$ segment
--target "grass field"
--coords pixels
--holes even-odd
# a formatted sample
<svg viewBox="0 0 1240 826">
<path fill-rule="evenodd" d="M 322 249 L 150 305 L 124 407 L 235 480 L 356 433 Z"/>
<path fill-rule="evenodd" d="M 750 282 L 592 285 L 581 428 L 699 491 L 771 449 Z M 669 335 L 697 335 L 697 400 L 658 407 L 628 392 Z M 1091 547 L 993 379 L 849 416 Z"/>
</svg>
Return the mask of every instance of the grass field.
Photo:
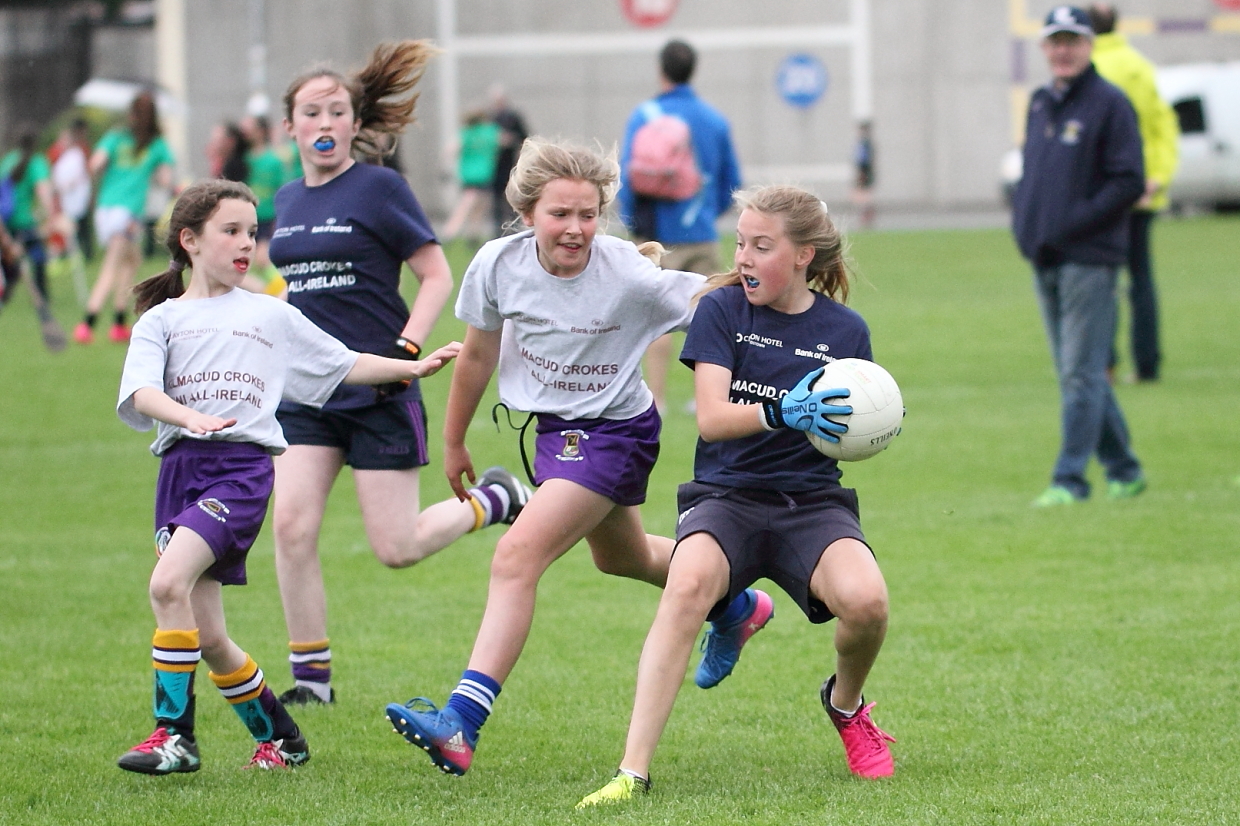
<svg viewBox="0 0 1240 826">
<path fill-rule="evenodd" d="M 783 592 L 776 593 L 777 617 L 718 690 L 684 689 L 654 765 L 655 792 L 627 808 L 576 813 L 571 806 L 610 776 L 621 753 L 639 651 L 659 594 L 648 586 L 602 577 L 579 547 L 552 568 L 543 583 L 532 637 L 485 730 L 472 772 L 461 779 L 445 777 L 387 726 L 382 706 L 422 693 L 442 702 L 464 667 L 481 612 L 494 530 L 468 537 L 419 566 L 395 573 L 377 563 L 365 544 L 351 482 L 343 476 L 333 495 L 322 539 L 339 703 L 297 713 L 315 758 L 295 773 L 242 772 L 253 742 L 200 672 L 199 737 L 205 765 L 198 774 L 154 779 L 120 772 L 114 758 L 150 731 L 150 616 L 145 587 L 153 560 L 150 521 L 157 461 L 113 413 L 123 349 L 109 344 L 45 353 L 24 291 L 0 320 L 0 824 L 400 823 L 1139 824 L 1225 823 L 1240 820 L 1240 430 L 1240 219 L 1227 217 L 1158 222 L 1155 241 L 1165 327 L 1166 374 L 1160 385 L 1117 388 L 1150 482 L 1148 494 L 1129 502 L 1092 501 L 1043 513 L 1028 506 L 1047 481 L 1057 444 L 1057 393 L 1028 273 L 1004 231 L 874 233 L 857 236 L 852 247 L 860 275 L 852 302 L 872 324 L 875 354 L 900 381 L 908 409 L 905 431 L 886 454 L 846 470 L 845 482 L 860 490 L 864 524 L 888 578 L 892 611 L 889 638 L 867 688 L 877 722 L 896 737 L 897 774 L 873 784 L 850 778 L 838 739 L 818 704 L 817 687 L 832 669 L 830 630 L 810 626 Z M 225 591 L 232 636 L 260 662 L 277 692 L 288 686 L 285 637 L 267 530 L 250 556 L 250 587 Z M 672 412 L 644 515 L 653 532 L 674 529 L 674 486 L 690 476 L 695 430 L 690 416 Z M 470 436 L 476 462 L 519 464 L 515 438 L 480 415 Z M 447 496 L 434 441 L 422 501 Z M 440 425 L 447 379 L 425 383 L 434 434 Z M 60 318 L 77 320 L 70 284 L 54 283 Z M 677 412 L 690 395 L 690 372 L 675 369 L 672 406 Z M 436 331 L 439 341 L 460 333 L 450 318 Z"/>
</svg>

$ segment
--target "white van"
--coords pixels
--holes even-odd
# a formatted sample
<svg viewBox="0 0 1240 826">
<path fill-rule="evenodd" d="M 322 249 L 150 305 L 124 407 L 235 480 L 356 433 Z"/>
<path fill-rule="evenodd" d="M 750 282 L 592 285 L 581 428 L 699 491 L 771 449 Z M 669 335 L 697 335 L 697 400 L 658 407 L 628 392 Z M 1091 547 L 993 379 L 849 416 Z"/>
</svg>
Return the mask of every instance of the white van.
<svg viewBox="0 0 1240 826">
<path fill-rule="evenodd" d="M 1157 83 L 1161 96 L 1172 105 L 1178 117 L 1181 133 L 1179 145 L 1179 168 L 1168 190 L 1173 208 L 1191 204 L 1209 206 L 1240 206 L 1240 61 L 1223 63 L 1202 63 L 1163 67 L 1157 70 Z"/>
</svg>

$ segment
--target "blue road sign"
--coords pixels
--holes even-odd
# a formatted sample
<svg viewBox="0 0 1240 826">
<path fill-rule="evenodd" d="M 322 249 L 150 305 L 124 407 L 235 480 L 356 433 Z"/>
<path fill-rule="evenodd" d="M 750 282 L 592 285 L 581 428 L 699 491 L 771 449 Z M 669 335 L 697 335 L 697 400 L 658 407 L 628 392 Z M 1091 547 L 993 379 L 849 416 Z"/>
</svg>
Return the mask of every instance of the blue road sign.
<svg viewBox="0 0 1240 826">
<path fill-rule="evenodd" d="M 798 108 L 808 108 L 817 102 L 826 92 L 829 80 L 825 65 L 814 55 L 803 53 L 791 54 L 781 63 L 777 73 L 776 84 L 779 92 L 786 102 Z"/>
</svg>

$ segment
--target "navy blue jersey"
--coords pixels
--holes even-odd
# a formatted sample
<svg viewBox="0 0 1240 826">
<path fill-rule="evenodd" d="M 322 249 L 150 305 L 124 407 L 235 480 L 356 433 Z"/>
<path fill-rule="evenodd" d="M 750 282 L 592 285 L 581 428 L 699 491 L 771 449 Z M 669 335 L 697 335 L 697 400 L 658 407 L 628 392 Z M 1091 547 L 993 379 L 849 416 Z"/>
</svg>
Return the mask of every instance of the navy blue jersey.
<svg viewBox="0 0 1240 826">
<path fill-rule="evenodd" d="M 288 284 L 288 300 L 313 322 L 354 351 L 381 354 L 389 349 L 408 321 L 409 309 L 399 292 L 402 263 L 421 247 L 436 240 L 430 223 L 403 177 L 393 170 L 357 162 L 347 170 L 322 186 L 308 187 L 302 178 L 286 184 L 275 196 L 276 226 L 270 246 L 270 258 Z M 323 409 L 356 408 L 374 403 L 377 395 L 371 387 L 341 385 Z M 416 380 L 399 399 L 412 401 L 421 397 Z"/>
<path fill-rule="evenodd" d="M 778 399 L 790 391 L 808 372 L 832 360 L 852 357 L 873 360 L 868 327 L 858 313 L 817 292 L 812 308 L 800 314 L 787 314 L 749 303 L 740 285 L 717 288 L 702 298 L 688 332 L 680 360 L 692 368 L 698 361 L 718 365 L 731 370 L 730 403 L 757 404 Z M 698 481 L 732 487 L 799 492 L 838 486 L 841 473 L 837 463 L 815 450 L 803 432 L 786 429 L 711 443 L 698 439 L 693 477 Z"/>
</svg>

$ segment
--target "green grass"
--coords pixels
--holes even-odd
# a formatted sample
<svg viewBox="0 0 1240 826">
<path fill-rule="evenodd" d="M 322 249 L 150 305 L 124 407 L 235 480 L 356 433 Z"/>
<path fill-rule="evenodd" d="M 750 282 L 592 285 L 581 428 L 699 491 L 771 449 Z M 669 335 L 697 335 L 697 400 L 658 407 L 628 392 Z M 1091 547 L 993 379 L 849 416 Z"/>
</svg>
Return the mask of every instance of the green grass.
<svg viewBox="0 0 1240 826">
<path fill-rule="evenodd" d="M 831 629 L 811 627 L 780 591 L 777 617 L 723 687 L 683 691 L 654 765 L 655 793 L 627 808 L 575 814 L 571 806 L 610 776 L 622 749 L 638 654 L 659 595 L 647 586 L 600 576 L 577 548 L 545 576 L 531 640 L 485 731 L 472 772 L 462 779 L 445 777 L 388 728 L 381 708 L 421 693 L 442 701 L 464 666 L 482 608 L 494 530 L 465 539 L 419 566 L 395 573 L 376 563 L 365 542 L 350 478 L 342 477 L 331 499 L 322 539 L 339 704 L 298 712 L 315 759 L 291 775 L 241 772 L 253 745 L 201 673 L 199 735 L 205 766 L 195 775 L 153 779 L 120 772 L 112 761 L 150 731 L 149 612 L 145 586 L 153 560 L 150 519 L 157 461 L 113 413 L 123 349 L 106 344 L 46 354 L 24 291 L 0 317 L 0 577 L 0 824 L 519 823 L 1179 824 L 1232 822 L 1240 808 L 1240 599 L 1240 486 L 1237 218 L 1158 222 L 1155 242 L 1165 328 L 1166 375 L 1160 385 L 1116 388 L 1152 486 L 1134 502 L 1093 501 L 1044 513 L 1028 506 L 1047 481 L 1057 445 L 1057 394 L 1028 273 L 1004 231 L 873 233 L 856 236 L 853 251 L 860 277 L 852 301 L 872 325 L 876 356 L 900 380 L 908 410 L 905 431 L 887 453 L 846 470 L 845 482 L 860 490 L 864 522 L 890 585 L 892 613 L 889 637 L 867 689 L 878 723 L 898 738 L 896 777 L 876 784 L 853 780 L 817 698 L 817 686 L 831 671 Z M 285 638 L 267 530 L 250 556 L 251 587 L 225 590 L 231 633 L 263 666 L 277 691 L 288 685 Z M 667 534 L 674 526 L 674 487 L 691 473 L 694 421 L 673 411 L 644 515 L 650 529 Z M 514 436 L 480 415 L 469 442 L 479 464 L 519 462 Z M 424 504 L 449 495 L 432 442 L 432 465 L 423 476 Z M 436 433 L 448 382 L 438 377 L 425 384 Z M 54 282 L 57 311 L 66 322 L 77 318 L 68 280 Z M 689 371 L 673 370 L 672 410 L 691 394 Z M 436 339 L 460 334 L 456 322 L 445 318 Z M 463 272 L 464 250 L 454 248 L 454 271 Z"/>
</svg>

